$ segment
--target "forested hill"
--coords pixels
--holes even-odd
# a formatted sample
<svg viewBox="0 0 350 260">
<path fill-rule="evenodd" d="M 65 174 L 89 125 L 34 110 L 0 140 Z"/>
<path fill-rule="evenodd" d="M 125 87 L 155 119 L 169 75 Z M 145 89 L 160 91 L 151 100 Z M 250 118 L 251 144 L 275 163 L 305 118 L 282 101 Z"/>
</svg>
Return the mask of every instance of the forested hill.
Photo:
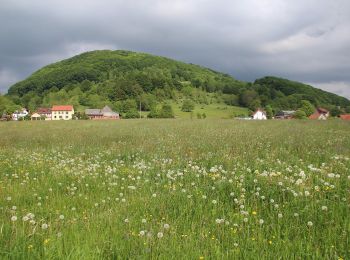
<svg viewBox="0 0 350 260">
<path fill-rule="evenodd" d="M 269 105 L 275 110 L 282 109 L 294 109 L 299 108 L 302 100 L 308 100 L 315 106 L 321 105 L 327 108 L 331 108 L 337 106 L 346 107 L 350 106 L 350 101 L 342 97 L 299 83 L 273 77 L 268 77 L 257 80 L 253 83 L 239 81 L 228 75 L 221 73 L 196 65 L 176 61 L 166 58 L 148 54 L 125 51 L 113 51 L 105 50 L 84 53 L 62 61 L 46 66 L 34 73 L 26 79 L 11 86 L 6 97 L 8 104 L 27 107 L 32 110 L 42 106 L 49 106 L 53 104 L 71 104 L 80 109 L 87 107 L 103 107 L 106 103 L 118 110 L 127 101 L 129 105 L 134 102 L 142 102 L 142 110 L 149 110 L 157 104 L 170 100 L 181 102 L 181 100 L 189 99 L 198 104 L 219 103 L 225 103 L 229 105 L 247 107 L 251 110 Z"/>
</svg>

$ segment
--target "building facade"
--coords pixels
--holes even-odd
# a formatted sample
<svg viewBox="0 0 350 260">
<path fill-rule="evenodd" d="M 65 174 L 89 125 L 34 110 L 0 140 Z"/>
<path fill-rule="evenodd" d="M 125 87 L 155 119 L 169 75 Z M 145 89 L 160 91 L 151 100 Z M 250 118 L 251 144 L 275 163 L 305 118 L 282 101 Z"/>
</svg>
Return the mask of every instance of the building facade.
<svg viewBox="0 0 350 260">
<path fill-rule="evenodd" d="M 53 106 L 51 110 L 52 114 L 52 120 L 73 120 L 74 110 L 73 106 L 69 105 L 59 105 L 57 106 Z"/>
</svg>

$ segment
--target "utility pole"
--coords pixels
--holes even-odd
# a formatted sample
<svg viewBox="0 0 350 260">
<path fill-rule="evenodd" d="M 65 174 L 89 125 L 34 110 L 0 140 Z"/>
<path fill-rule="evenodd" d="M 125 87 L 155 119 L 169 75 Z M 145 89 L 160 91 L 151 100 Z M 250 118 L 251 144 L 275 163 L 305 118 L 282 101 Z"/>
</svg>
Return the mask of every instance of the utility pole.
<svg viewBox="0 0 350 260">
<path fill-rule="evenodd" d="M 139 106 L 139 110 L 140 118 L 141 120 L 141 101 L 140 99 Z"/>
</svg>

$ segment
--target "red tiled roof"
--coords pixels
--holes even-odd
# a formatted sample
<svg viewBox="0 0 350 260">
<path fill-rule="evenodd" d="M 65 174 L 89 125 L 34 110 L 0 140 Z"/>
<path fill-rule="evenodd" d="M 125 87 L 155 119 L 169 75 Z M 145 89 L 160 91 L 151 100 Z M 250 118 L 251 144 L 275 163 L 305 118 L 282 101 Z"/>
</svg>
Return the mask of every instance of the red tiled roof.
<svg viewBox="0 0 350 260">
<path fill-rule="evenodd" d="M 71 111 L 73 110 L 73 106 L 71 105 L 61 105 L 57 106 L 53 106 L 52 108 L 52 111 Z"/>
<path fill-rule="evenodd" d="M 340 118 L 344 120 L 350 120 L 350 114 L 342 114 L 344 115 L 340 115 Z"/>
<path fill-rule="evenodd" d="M 42 114 L 51 114 L 51 108 L 38 108 L 37 113 Z"/>
<path fill-rule="evenodd" d="M 317 110 L 319 113 L 323 113 L 327 114 L 329 111 L 327 109 L 321 108 L 317 108 Z"/>
</svg>

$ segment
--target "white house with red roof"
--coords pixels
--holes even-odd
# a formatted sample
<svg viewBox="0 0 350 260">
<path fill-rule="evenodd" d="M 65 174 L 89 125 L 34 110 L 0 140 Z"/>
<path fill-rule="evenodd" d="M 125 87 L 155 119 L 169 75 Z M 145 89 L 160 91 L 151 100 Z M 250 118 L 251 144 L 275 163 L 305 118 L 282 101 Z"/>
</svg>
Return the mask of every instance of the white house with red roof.
<svg viewBox="0 0 350 260">
<path fill-rule="evenodd" d="M 72 120 L 73 118 L 74 113 L 74 109 L 72 105 L 54 105 L 51 110 L 52 118 L 52 120 Z"/>
<path fill-rule="evenodd" d="M 260 109 L 257 110 L 253 113 L 252 118 L 254 120 L 267 120 L 267 117 L 266 112 Z"/>
</svg>

